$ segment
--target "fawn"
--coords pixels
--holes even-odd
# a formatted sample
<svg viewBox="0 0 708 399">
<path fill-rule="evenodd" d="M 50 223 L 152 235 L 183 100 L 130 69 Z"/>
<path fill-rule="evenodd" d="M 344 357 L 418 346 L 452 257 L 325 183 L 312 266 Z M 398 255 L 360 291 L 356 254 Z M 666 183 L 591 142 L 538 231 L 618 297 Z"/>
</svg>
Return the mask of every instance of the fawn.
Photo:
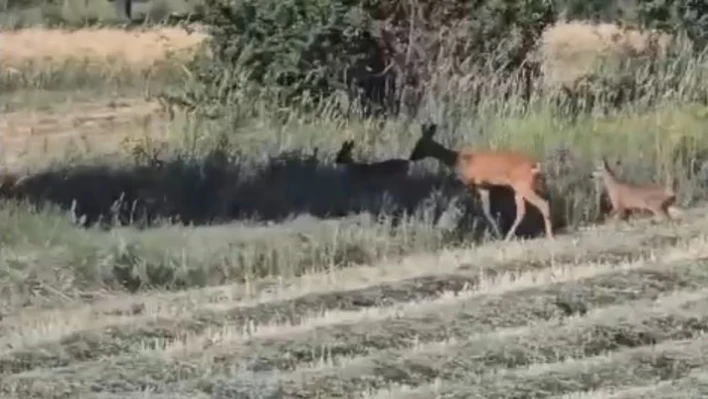
<svg viewBox="0 0 708 399">
<path fill-rule="evenodd" d="M 380 177 L 406 175 L 408 171 L 410 161 L 405 159 L 390 159 L 383 161 L 368 164 L 364 163 L 358 163 L 353 160 L 351 153 L 355 143 L 351 140 L 345 141 L 336 156 L 335 163 L 345 165 L 349 171 L 360 177 Z"/>
<path fill-rule="evenodd" d="M 663 219 L 661 220 L 673 219 L 669 211 L 673 206 L 676 200 L 676 193 L 669 187 L 664 187 L 653 184 L 644 184 L 640 185 L 623 182 L 618 179 L 615 172 L 611 169 L 605 157 L 597 162 L 595 171 L 592 172 L 592 177 L 596 179 L 602 179 L 604 187 L 608 194 L 612 208 L 610 215 L 614 217 L 622 220 L 626 219 L 630 210 L 643 210 L 650 211 L 653 215 L 654 219 Z"/>
<path fill-rule="evenodd" d="M 476 190 L 480 197 L 484 215 L 495 231 L 498 237 L 502 236 L 498 225 L 491 215 L 490 202 L 490 187 L 495 186 L 504 186 L 512 188 L 515 193 L 516 217 L 505 238 L 506 242 L 514 235 L 526 212 L 525 200 L 540 210 L 543 217 L 546 236 L 553 238 L 550 216 L 550 208 L 548 202 L 535 192 L 537 180 L 540 171 L 540 164 L 528 156 L 519 152 L 509 151 L 481 150 L 477 151 L 467 148 L 463 148 L 457 151 L 448 149 L 432 139 L 437 129 L 437 124 L 424 125 L 421 128 L 422 133 L 413 150 L 409 159 L 414 161 L 429 157 L 433 157 L 454 170 L 458 178 L 467 186 Z"/>
</svg>

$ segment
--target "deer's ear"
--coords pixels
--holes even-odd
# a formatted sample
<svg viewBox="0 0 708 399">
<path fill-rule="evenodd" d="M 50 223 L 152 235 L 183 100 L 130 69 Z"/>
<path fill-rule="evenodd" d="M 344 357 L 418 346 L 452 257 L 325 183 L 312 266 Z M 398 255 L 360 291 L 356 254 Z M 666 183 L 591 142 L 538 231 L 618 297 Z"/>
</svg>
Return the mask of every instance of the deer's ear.
<svg viewBox="0 0 708 399">
<path fill-rule="evenodd" d="M 428 138 L 432 138 L 436 132 L 437 128 L 437 125 L 433 123 L 429 123 L 422 126 L 422 136 Z"/>
</svg>

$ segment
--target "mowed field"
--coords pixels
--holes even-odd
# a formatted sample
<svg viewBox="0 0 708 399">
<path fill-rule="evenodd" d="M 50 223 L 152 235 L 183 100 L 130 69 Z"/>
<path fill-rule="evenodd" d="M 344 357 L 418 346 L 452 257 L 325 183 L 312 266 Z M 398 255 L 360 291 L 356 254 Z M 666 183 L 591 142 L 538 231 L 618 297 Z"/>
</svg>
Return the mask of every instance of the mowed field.
<svg viewBox="0 0 708 399">
<path fill-rule="evenodd" d="M 453 249 L 286 279 L 271 278 L 172 293 L 108 294 L 87 303 L 70 302 L 50 309 L 24 309 L 5 315 L 1 323 L 0 367 L 4 398 L 178 398 L 349 397 L 406 398 L 459 397 L 500 398 L 523 397 L 593 398 L 702 397 L 708 393 L 708 342 L 704 333 L 708 327 L 708 214 L 704 208 L 691 210 L 681 225 L 656 225 L 644 220 L 621 226 L 607 225 L 548 240 L 486 244 L 470 249 Z M 209 234 L 195 229 L 185 235 Z"/>
<path fill-rule="evenodd" d="M 142 230 L 127 226 L 104 231 L 73 226 L 65 211 L 37 211 L 9 202 L 0 202 L 0 396 L 4 398 L 178 398 L 708 398 L 708 208 L 702 200 L 690 204 L 679 221 L 658 223 L 642 218 L 570 229 L 551 239 L 474 242 L 447 238 L 439 226 L 422 217 L 395 222 L 362 214 L 334 220 L 304 216 L 280 223 L 237 221 L 209 226 L 164 225 Z M 115 55 L 108 59 L 129 59 L 123 67 L 105 61 L 85 70 L 99 71 L 85 79 L 107 79 L 97 90 L 90 84 L 71 89 L 81 78 L 66 84 L 39 68 L 36 75 L 57 87 L 16 89 L 3 104 L 1 166 L 11 170 L 37 169 L 52 160 L 65 161 L 77 151 L 91 157 L 125 156 L 122 139 L 148 137 L 172 141 L 181 122 L 168 121 L 158 104 L 140 92 L 176 69 L 158 69 L 143 80 L 116 78 L 130 68 L 153 71 L 156 59 Z M 703 114 L 689 117 L 677 111 L 662 119 L 642 116 L 621 124 L 638 131 L 649 125 L 704 129 Z M 9 82 L 23 58 L 39 59 L 51 47 L 33 52 L 18 48 L 12 65 L 3 65 L 3 82 Z M 138 42 L 117 38 L 115 48 L 139 49 Z M 613 120 L 596 123 L 616 135 Z M 146 282 L 176 280 L 168 289 Z M 391 143 L 386 151 L 403 152 L 404 145 Z M 262 133 L 269 127 L 253 122 L 254 130 Z M 337 149 L 341 136 L 335 136 L 330 147 Z"/>
</svg>

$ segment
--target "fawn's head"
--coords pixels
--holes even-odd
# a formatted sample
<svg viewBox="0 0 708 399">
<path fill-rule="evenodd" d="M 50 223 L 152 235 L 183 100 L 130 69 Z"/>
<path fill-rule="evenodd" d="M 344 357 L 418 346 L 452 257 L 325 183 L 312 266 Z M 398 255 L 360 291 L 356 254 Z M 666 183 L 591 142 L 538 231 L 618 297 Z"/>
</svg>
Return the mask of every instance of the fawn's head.
<svg viewBox="0 0 708 399">
<path fill-rule="evenodd" d="M 600 179 L 606 176 L 610 175 L 608 176 L 615 177 L 614 171 L 610 167 L 606 157 L 603 156 L 601 159 L 597 160 L 595 166 L 595 170 L 591 174 L 591 178 L 596 179 Z M 617 161 L 616 166 L 620 164 L 620 161 Z"/>
<path fill-rule="evenodd" d="M 425 158 L 429 155 L 429 148 L 434 142 L 433 137 L 437 129 L 437 125 L 433 123 L 429 124 L 421 124 L 421 136 L 416 143 L 413 149 L 409 158 L 412 161 L 416 161 Z"/>
<path fill-rule="evenodd" d="M 351 153 L 354 146 L 353 140 L 348 140 L 350 141 L 345 141 L 337 154 L 335 159 L 335 163 L 342 164 L 347 164 L 353 162 Z"/>
</svg>

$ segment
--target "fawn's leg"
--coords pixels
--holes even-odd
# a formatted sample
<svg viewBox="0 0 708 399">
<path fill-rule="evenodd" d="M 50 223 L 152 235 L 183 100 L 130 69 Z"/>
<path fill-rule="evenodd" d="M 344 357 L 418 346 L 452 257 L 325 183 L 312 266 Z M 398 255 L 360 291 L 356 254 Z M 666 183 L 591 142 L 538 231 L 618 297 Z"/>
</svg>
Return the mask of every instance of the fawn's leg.
<svg viewBox="0 0 708 399">
<path fill-rule="evenodd" d="M 524 195 L 524 198 L 537 208 L 543 216 L 544 222 L 545 231 L 548 238 L 553 238 L 552 226 L 550 214 L 550 207 L 548 201 L 539 196 L 537 193 L 532 190 L 528 190 Z"/>
<path fill-rule="evenodd" d="M 508 231 L 504 241 L 508 241 L 514 234 L 518 226 L 521 222 L 526 212 L 526 208 L 524 198 L 524 196 L 518 193 L 515 194 L 516 216 L 514 222 L 511 227 Z"/>
<path fill-rule="evenodd" d="M 653 215 L 653 220 L 656 222 L 661 222 L 674 220 L 671 216 L 668 211 L 668 204 L 661 204 L 661 205 L 657 207 L 652 209 Z"/>
<path fill-rule="evenodd" d="M 614 207 L 613 205 L 613 207 L 609 214 L 608 213 L 608 218 L 613 220 L 615 222 L 622 221 L 626 220 L 627 216 L 627 211 L 625 208 L 619 207 Z"/>
<path fill-rule="evenodd" d="M 476 188 L 479 195 L 482 206 L 483 213 L 488 222 L 490 223 L 498 238 L 502 238 L 502 235 L 498 225 L 494 219 L 491 214 L 490 193 L 489 189 L 483 188 Z"/>
<path fill-rule="evenodd" d="M 622 208 L 617 211 L 617 219 L 621 221 L 627 221 L 629 218 L 629 210 L 625 208 Z"/>
</svg>

